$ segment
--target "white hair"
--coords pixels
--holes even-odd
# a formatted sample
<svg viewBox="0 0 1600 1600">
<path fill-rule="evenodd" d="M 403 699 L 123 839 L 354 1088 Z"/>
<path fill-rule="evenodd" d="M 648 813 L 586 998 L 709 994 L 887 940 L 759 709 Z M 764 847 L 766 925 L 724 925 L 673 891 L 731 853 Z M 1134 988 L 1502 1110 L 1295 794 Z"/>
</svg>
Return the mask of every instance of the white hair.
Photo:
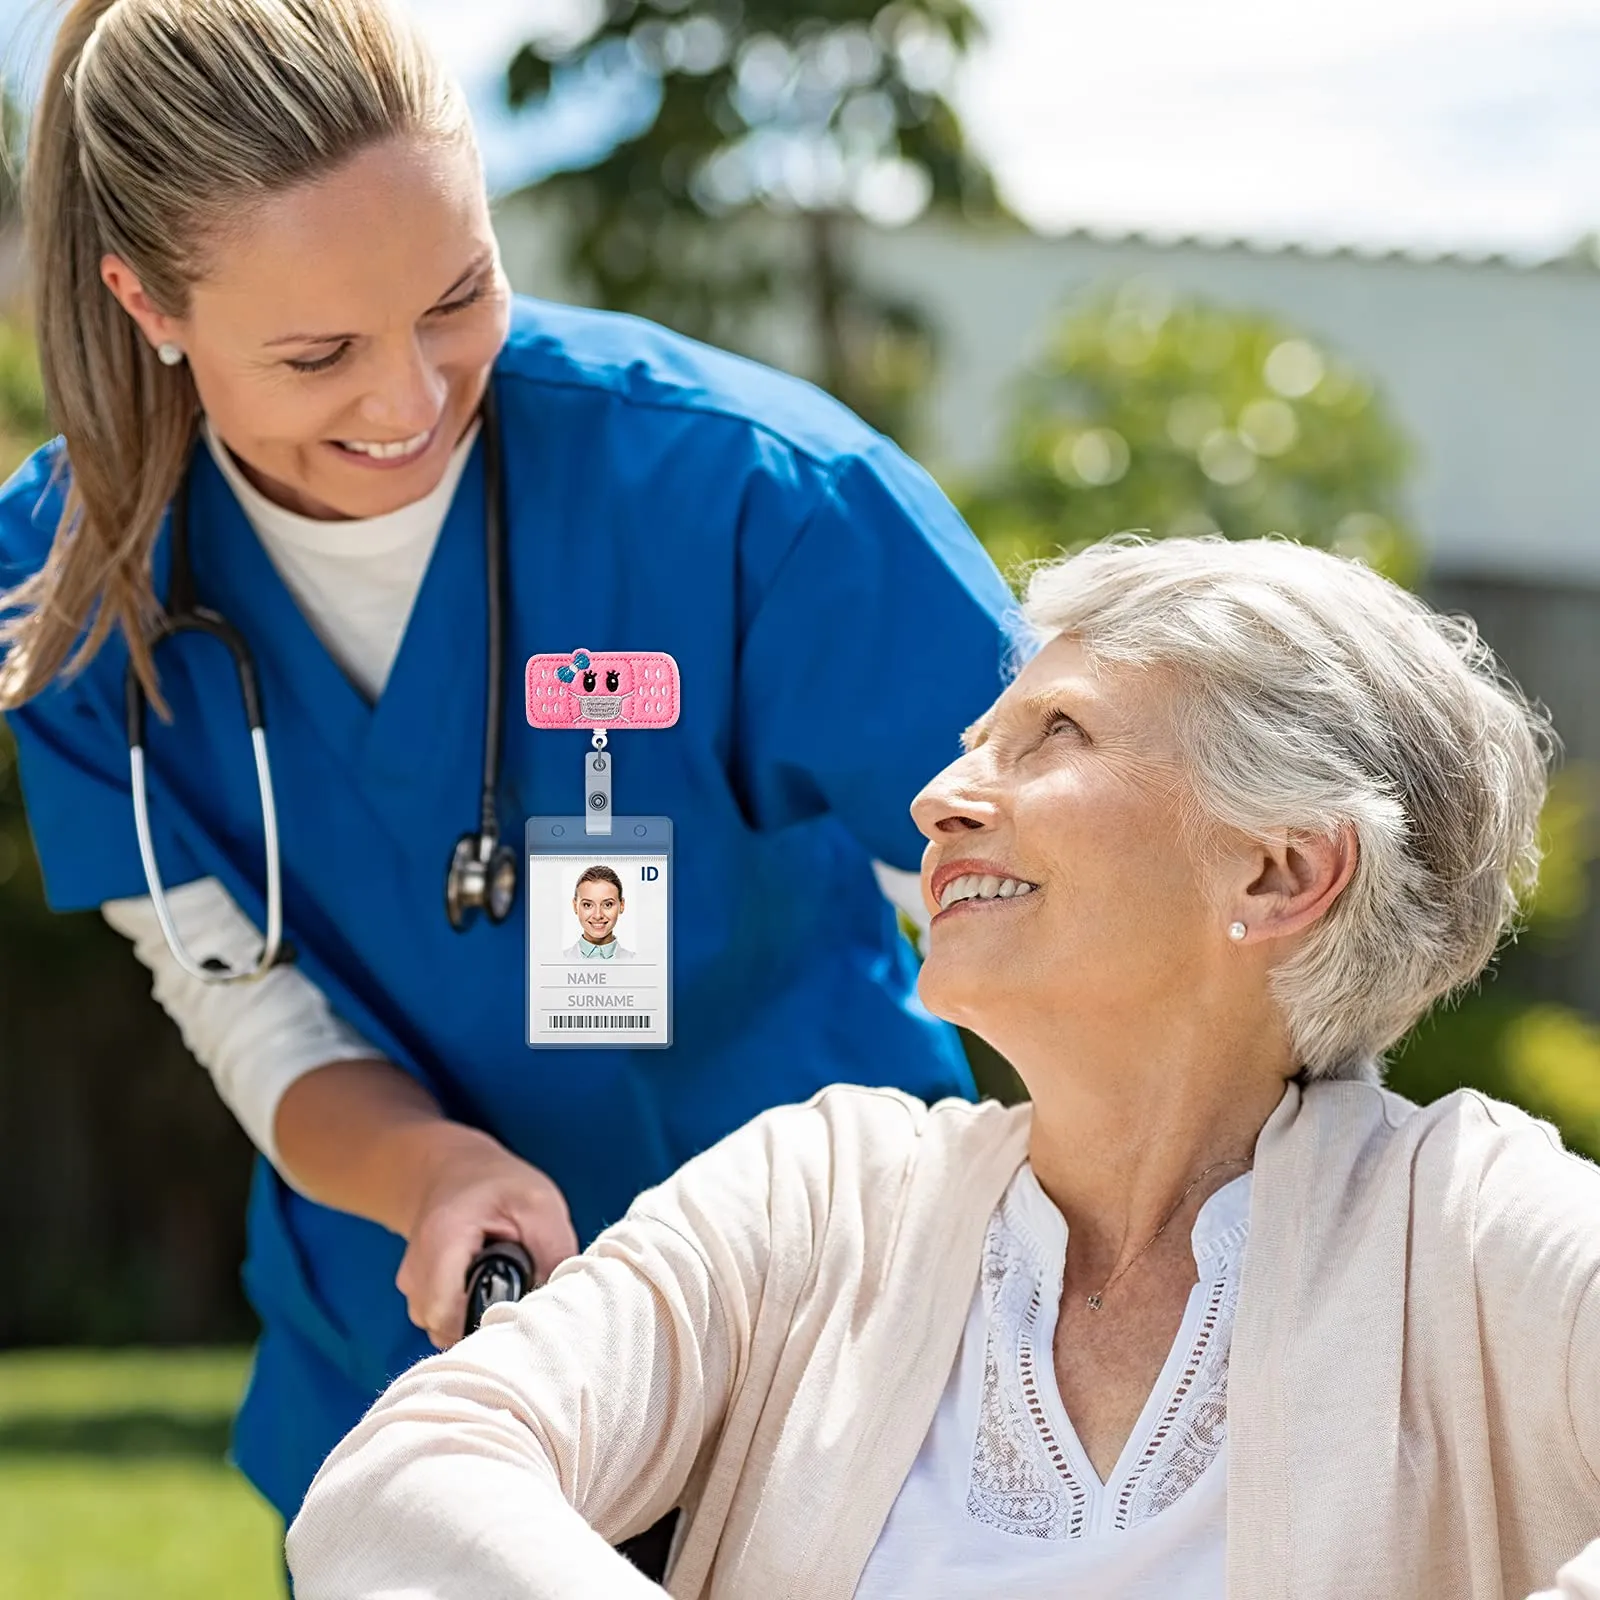
<svg viewBox="0 0 1600 1600">
<path fill-rule="evenodd" d="M 1436 1001 L 1480 976 L 1537 879 L 1539 820 L 1557 740 L 1547 716 L 1509 679 L 1468 618 L 1444 617 L 1361 563 L 1280 539 L 1231 542 L 1219 536 L 1154 542 L 1125 534 L 1031 571 L 1023 614 L 1039 642 L 1066 634 L 1081 642 L 1091 661 L 1175 671 L 1177 734 L 1194 802 L 1207 817 L 1265 843 L 1276 836 L 1329 837 L 1349 826 L 1357 839 L 1358 863 L 1347 888 L 1272 982 L 1305 1076 L 1378 1080 L 1381 1057 Z"/>
</svg>

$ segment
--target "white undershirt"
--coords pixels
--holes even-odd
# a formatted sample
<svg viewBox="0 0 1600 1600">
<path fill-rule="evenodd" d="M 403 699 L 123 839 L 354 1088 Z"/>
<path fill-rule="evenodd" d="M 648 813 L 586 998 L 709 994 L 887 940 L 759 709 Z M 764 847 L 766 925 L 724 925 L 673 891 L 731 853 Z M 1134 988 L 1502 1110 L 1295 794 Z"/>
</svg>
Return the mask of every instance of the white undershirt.
<svg viewBox="0 0 1600 1600">
<path fill-rule="evenodd" d="M 362 520 L 326 521 L 302 516 L 276 505 L 251 483 L 207 422 L 204 429 L 207 446 L 270 559 L 324 646 L 367 699 L 376 703 L 385 687 L 428 566 L 481 426 L 475 421 L 456 448 L 438 485 L 426 498 L 388 514 Z"/>
<path fill-rule="evenodd" d="M 457 447 L 439 485 L 425 499 L 381 517 L 336 523 L 303 517 L 276 505 L 251 484 L 207 422 L 204 441 L 267 554 L 323 645 L 362 694 L 374 704 L 383 692 L 478 431 L 476 422 Z M 292 965 L 277 969 L 255 984 L 226 986 L 203 983 L 183 970 L 167 948 L 151 899 L 144 896 L 105 903 L 101 911 L 110 925 L 132 941 L 136 955 L 153 973 L 153 992 L 255 1146 L 281 1169 L 273 1131 L 278 1105 L 292 1082 L 319 1067 L 340 1060 L 373 1058 L 380 1053 L 334 1013 L 322 991 Z M 261 948 L 262 936 L 221 883 L 209 877 L 168 891 L 169 908 L 184 945 L 201 958 L 216 955 L 234 965 L 250 965 Z M 875 864 L 885 896 L 926 928 L 917 875 Z"/>
<path fill-rule="evenodd" d="M 1220 1600 L 1226 1591 L 1226 1389 L 1229 1348 L 1249 1227 L 1250 1175 L 1238 1178 L 1207 1199 L 1190 1235 L 1199 1277 L 1166 1363 L 1108 1481 L 1100 1482 L 1065 1411 L 1054 1376 L 1053 1345 L 1068 1242 L 1066 1222 L 1024 1165 L 991 1218 L 980 1277 L 960 1347 L 935 1417 L 858 1584 L 855 1600 Z"/>
</svg>

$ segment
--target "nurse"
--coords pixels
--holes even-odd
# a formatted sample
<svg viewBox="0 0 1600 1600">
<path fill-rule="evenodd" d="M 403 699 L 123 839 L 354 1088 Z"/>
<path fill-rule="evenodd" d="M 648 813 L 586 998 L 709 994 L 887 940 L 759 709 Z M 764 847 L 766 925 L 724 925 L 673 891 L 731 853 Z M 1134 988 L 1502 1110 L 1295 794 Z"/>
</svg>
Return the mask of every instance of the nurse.
<svg viewBox="0 0 1600 1600">
<path fill-rule="evenodd" d="M 925 1097 L 972 1093 L 958 1041 L 915 1003 L 912 958 L 874 871 L 918 866 L 908 800 L 953 755 L 948 733 L 995 698 L 1008 650 L 1009 593 L 948 504 L 905 456 L 813 388 L 637 321 L 512 298 L 502 274 L 468 117 L 458 92 L 383 0 L 77 0 L 60 30 L 31 141 L 25 198 L 42 360 L 59 438 L 23 468 L 0 496 L 0 702 L 15 733 L 33 835 L 55 909 L 101 907 L 154 972 L 154 988 L 258 1148 L 244 1280 L 264 1330 L 234 1440 L 238 1463 L 286 1516 L 326 1453 L 395 1374 L 460 1333 L 465 1267 L 487 1239 L 518 1238 L 546 1271 L 688 1158 L 760 1110 L 839 1080 L 895 1085 Z M 480 814 L 492 666 L 500 753 L 489 799 L 500 841 L 519 841 L 525 819 L 580 811 L 583 740 L 528 728 L 519 702 L 523 661 L 576 648 L 670 653 L 682 671 L 677 725 L 618 739 L 618 808 L 674 822 L 677 1013 L 671 1048 L 530 1050 L 524 1041 L 525 918 L 447 917 L 444 879 L 456 842 Z M 272 892 L 260 780 L 232 653 L 214 633 L 151 639 L 160 614 L 198 604 L 227 618 L 253 659 L 265 725 L 282 878 Z M 143 743 L 150 851 L 170 895 L 171 934 L 162 928 L 135 826 L 126 687 L 130 676 L 151 702 Z M 252 970 L 279 912 L 291 956 L 251 983 L 220 980 Z M 504 617 L 489 624 L 492 565 Z"/>
</svg>

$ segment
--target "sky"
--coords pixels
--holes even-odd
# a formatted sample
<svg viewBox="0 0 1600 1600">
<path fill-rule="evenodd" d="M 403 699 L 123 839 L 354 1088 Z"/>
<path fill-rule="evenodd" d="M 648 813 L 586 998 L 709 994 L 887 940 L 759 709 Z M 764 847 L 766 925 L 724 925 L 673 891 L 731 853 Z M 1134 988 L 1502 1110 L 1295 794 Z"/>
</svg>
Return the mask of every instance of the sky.
<svg viewBox="0 0 1600 1600">
<path fill-rule="evenodd" d="M 1557 253 L 1600 223 L 1600 4 L 1593 0 L 1339 0 L 1338 5 L 1310 5 L 1301 0 L 1122 0 L 1090 6 L 1071 0 L 991 0 L 992 46 L 964 86 L 968 120 L 1018 209 L 1038 226 L 1146 227 L 1319 243 Z"/>
<path fill-rule="evenodd" d="M 1324 7 L 1286 0 L 974 0 L 989 29 L 989 41 L 965 72 L 957 95 L 971 134 L 996 171 L 1006 197 L 1026 220 L 1047 232 L 1076 227 L 1368 247 L 1507 252 L 1527 259 L 1559 254 L 1600 224 L 1600 0 L 1345 0 Z M 492 178 L 503 186 L 594 155 L 638 103 L 574 92 L 538 122 L 510 118 L 498 104 L 499 74 L 536 8 L 561 13 L 586 0 L 407 0 L 474 95 Z M 0 36 L 11 33 L 31 0 L 0 0 Z"/>
</svg>

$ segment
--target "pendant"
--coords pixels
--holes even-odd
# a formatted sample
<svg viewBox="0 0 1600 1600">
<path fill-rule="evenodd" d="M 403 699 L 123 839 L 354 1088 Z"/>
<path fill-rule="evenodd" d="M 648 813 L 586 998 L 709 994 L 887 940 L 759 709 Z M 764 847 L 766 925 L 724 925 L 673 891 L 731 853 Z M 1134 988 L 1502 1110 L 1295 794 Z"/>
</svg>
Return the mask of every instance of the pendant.
<svg viewBox="0 0 1600 1600">
<path fill-rule="evenodd" d="M 1096 1293 L 1089 1296 L 1087 1300 L 1088 1309 L 1095 1311 L 1101 1310 L 1102 1304 L 1102 1298 L 1100 1293 Z"/>
</svg>

